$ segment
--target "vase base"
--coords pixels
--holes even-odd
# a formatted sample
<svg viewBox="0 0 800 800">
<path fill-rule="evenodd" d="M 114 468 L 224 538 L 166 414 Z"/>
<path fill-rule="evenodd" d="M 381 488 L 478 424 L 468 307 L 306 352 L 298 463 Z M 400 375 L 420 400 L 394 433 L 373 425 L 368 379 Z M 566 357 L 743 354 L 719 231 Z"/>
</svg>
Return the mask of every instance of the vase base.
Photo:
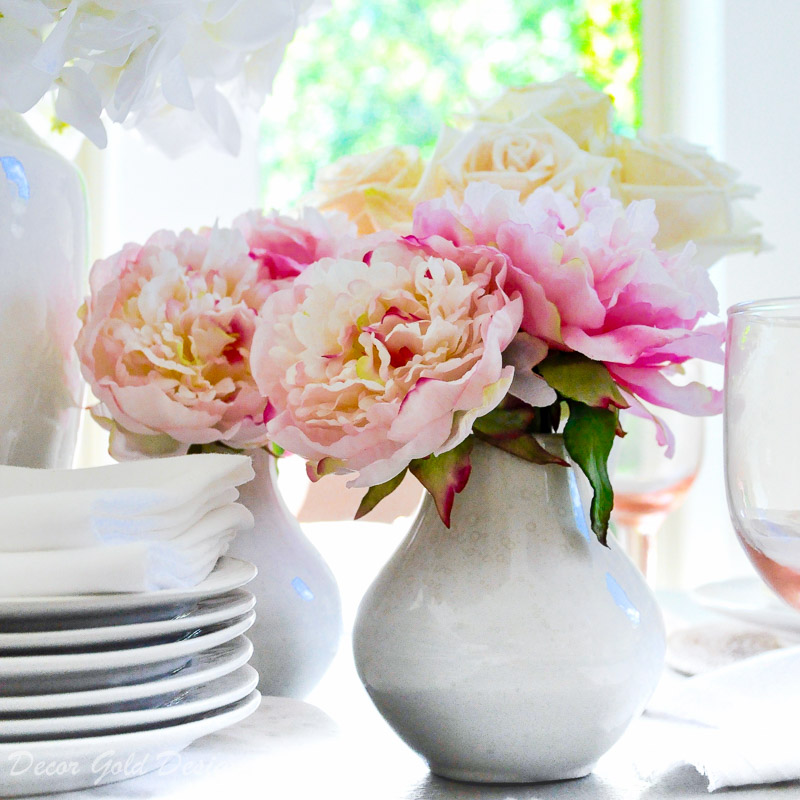
<svg viewBox="0 0 800 800">
<path fill-rule="evenodd" d="M 523 770 L 472 770 L 437 764 L 429 761 L 429 768 L 433 774 L 449 780 L 467 783 L 498 784 L 530 784 L 579 779 L 587 776 L 594 770 L 595 763 L 562 770 L 555 769 L 553 764 L 550 771 L 534 768 L 530 772 Z"/>
</svg>

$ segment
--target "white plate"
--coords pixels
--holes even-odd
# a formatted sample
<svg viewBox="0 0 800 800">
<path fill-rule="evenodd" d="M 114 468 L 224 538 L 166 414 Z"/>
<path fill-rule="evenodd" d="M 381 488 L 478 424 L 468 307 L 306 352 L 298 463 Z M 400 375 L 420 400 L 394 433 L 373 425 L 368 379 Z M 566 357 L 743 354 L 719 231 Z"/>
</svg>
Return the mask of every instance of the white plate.
<svg viewBox="0 0 800 800">
<path fill-rule="evenodd" d="M 159 680 L 101 689 L 63 693 L 9 697 L 0 697 L 0 714 L 43 713 L 76 709 L 86 709 L 119 710 L 151 707 L 176 696 L 181 692 L 199 684 L 217 679 L 239 668 L 249 661 L 253 652 L 252 643 L 243 635 L 232 640 L 193 656 L 188 665 L 174 674 Z"/>
<path fill-rule="evenodd" d="M 116 734 L 0 745 L 0 784 L 4 798 L 69 791 L 112 783 L 160 769 L 180 752 L 197 739 L 238 723 L 256 711 L 260 703 L 260 695 L 256 690 L 246 698 L 231 706 L 167 726 Z"/>
<path fill-rule="evenodd" d="M 250 563 L 226 556 L 221 558 L 206 580 L 193 587 L 144 593 L 77 595 L 58 597 L 0 597 L 0 618 L 17 619 L 23 615 L 36 618 L 74 616 L 79 615 L 92 616 L 124 613 L 152 609 L 154 613 L 149 619 L 165 618 L 186 610 L 204 598 L 220 595 L 241 587 L 252 580 L 257 574 L 256 568 Z"/>
<path fill-rule="evenodd" d="M 704 585 L 692 591 L 692 598 L 703 607 L 719 612 L 743 621 L 784 631 L 800 633 L 800 612 L 791 608 L 775 596 L 759 578 L 738 578 Z"/>
<path fill-rule="evenodd" d="M 245 665 L 238 670 L 225 676 L 184 691 L 177 696 L 151 708 L 103 713 L 73 714 L 50 717 L 0 717 L 0 743 L 71 737 L 78 735 L 98 735 L 123 730 L 133 730 L 167 723 L 201 714 L 230 705 L 249 695 L 258 685 L 258 674 L 252 667 Z"/>
<path fill-rule="evenodd" d="M 246 616 L 209 632 L 175 642 L 144 647 L 133 647 L 52 655 L 0 657 L 0 696 L 18 696 L 28 694 L 45 694 L 89 690 L 142 682 L 163 677 L 185 667 L 193 655 L 217 646 L 242 634 L 251 627 L 255 619 L 255 611 Z"/>
<path fill-rule="evenodd" d="M 192 610 L 173 619 L 129 624 L 94 627 L 63 629 L 56 620 L 48 619 L 46 624 L 59 626 L 60 630 L 39 630 L 31 632 L 0 633 L 0 655 L 10 655 L 9 651 L 35 651 L 69 649 L 91 646 L 118 644 L 148 640 L 167 639 L 171 636 L 210 627 L 246 614 L 255 607 L 255 598 L 251 593 L 241 589 L 200 601 Z"/>
</svg>

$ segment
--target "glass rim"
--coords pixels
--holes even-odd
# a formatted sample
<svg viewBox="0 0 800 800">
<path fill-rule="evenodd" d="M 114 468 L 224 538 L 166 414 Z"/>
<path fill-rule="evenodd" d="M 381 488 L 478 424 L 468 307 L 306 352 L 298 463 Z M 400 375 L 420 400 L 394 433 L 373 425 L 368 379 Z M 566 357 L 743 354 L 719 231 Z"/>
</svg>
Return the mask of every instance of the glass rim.
<svg viewBox="0 0 800 800">
<path fill-rule="evenodd" d="M 775 318 L 800 319 L 800 295 L 780 298 L 771 298 L 737 303 L 728 308 L 727 313 L 728 318 L 740 315 L 762 316 Z"/>
</svg>

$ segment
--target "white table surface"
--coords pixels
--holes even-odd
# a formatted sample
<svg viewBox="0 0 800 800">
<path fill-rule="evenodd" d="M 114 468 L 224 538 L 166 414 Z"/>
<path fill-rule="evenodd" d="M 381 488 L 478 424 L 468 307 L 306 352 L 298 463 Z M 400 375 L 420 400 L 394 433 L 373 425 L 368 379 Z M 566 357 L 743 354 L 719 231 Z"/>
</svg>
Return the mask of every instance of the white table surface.
<svg viewBox="0 0 800 800">
<path fill-rule="evenodd" d="M 265 698 L 259 710 L 242 724 L 201 740 L 170 760 L 160 771 L 125 782 L 68 794 L 50 795 L 59 800 L 469 800 L 667 800 L 687 800 L 708 796 L 707 781 L 690 766 L 671 768 L 650 777 L 641 777 L 633 763 L 643 754 L 657 754 L 670 740 L 670 724 L 645 716 L 633 723 L 622 739 L 601 759 L 593 775 L 579 780 L 545 784 L 492 786 L 452 782 L 432 775 L 422 760 L 401 742 L 376 712 L 356 677 L 347 634 L 332 668 L 306 702 L 283 698 Z M 311 525 L 306 528 L 341 580 L 345 623 L 352 620 L 357 602 L 372 577 L 396 544 L 402 525 L 391 531 L 385 526 L 363 524 L 331 533 L 329 526 Z M 800 781 L 788 784 L 723 790 L 714 794 L 741 800 L 800 798 Z M 688 605 L 682 596 L 665 598 L 673 618 L 705 616 Z M 359 554 L 357 571 L 352 569 L 354 552 Z M 665 674 L 665 681 L 677 680 L 674 674 Z"/>
<path fill-rule="evenodd" d="M 550 800 L 666 800 L 708 797 L 706 780 L 690 767 L 675 768 L 648 780 L 638 776 L 631 754 L 644 748 L 660 748 L 664 737 L 664 724 L 644 717 L 634 723 L 624 737 L 601 761 L 593 774 L 583 779 L 550 784 L 489 786 L 451 782 L 432 775 L 420 758 L 410 751 L 363 701 L 355 700 L 350 713 L 335 721 L 316 706 L 292 699 L 265 698 L 259 711 L 245 722 L 197 743 L 168 762 L 160 771 L 125 782 L 80 792 L 50 796 L 62 800 L 310 800 Z M 734 796 L 739 800 L 800 798 L 800 782 L 778 786 L 724 790 L 714 795 Z"/>
</svg>

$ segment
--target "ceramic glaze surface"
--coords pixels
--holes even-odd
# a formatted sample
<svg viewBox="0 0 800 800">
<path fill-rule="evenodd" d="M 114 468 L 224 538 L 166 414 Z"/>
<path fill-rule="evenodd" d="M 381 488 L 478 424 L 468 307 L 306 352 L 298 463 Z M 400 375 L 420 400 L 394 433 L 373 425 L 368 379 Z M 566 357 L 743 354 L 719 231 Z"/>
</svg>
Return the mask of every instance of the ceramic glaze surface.
<svg viewBox="0 0 800 800">
<path fill-rule="evenodd" d="M 533 465 L 482 443 L 475 443 L 470 483 L 456 501 L 450 531 L 440 522 L 431 498 L 426 498 L 411 531 L 363 599 L 356 622 L 354 646 L 359 674 L 376 706 L 403 739 L 427 759 L 433 772 L 449 778 L 487 782 L 529 782 L 578 777 L 587 774 L 641 711 L 661 676 L 665 649 L 663 623 L 655 598 L 637 569 L 610 538 L 609 549 L 599 544 L 587 525 L 585 495 L 572 468 Z M 551 451 L 565 455 L 561 437 L 540 437 Z"/>
<path fill-rule="evenodd" d="M 248 635 L 254 645 L 253 665 L 260 674 L 259 690 L 265 695 L 303 698 L 314 687 L 326 671 L 338 649 L 342 631 L 341 601 L 335 578 L 324 560 L 304 534 L 299 524 L 286 506 L 277 488 L 275 459 L 262 450 L 250 452 L 257 478 L 241 488 L 240 500 L 255 516 L 254 530 L 239 533 L 228 553 L 254 563 L 258 569 L 258 576 L 247 587 L 256 597 L 257 621 Z"/>
<path fill-rule="evenodd" d="M 77 434 L 83 388 L 73 344 L 80 325 L 77 314 L 82 298 L 87 255 L 87 219 L 85 195 L 79 173 L 70 163 L 39 141 L 18 114 L 0 110 L 0 341 L 4 342 L 0 358 L 0 386 L 4 398 L 0 411 L 0 463 L 20 466 L 55 468 L 71 467 Z"/>
</svg>

